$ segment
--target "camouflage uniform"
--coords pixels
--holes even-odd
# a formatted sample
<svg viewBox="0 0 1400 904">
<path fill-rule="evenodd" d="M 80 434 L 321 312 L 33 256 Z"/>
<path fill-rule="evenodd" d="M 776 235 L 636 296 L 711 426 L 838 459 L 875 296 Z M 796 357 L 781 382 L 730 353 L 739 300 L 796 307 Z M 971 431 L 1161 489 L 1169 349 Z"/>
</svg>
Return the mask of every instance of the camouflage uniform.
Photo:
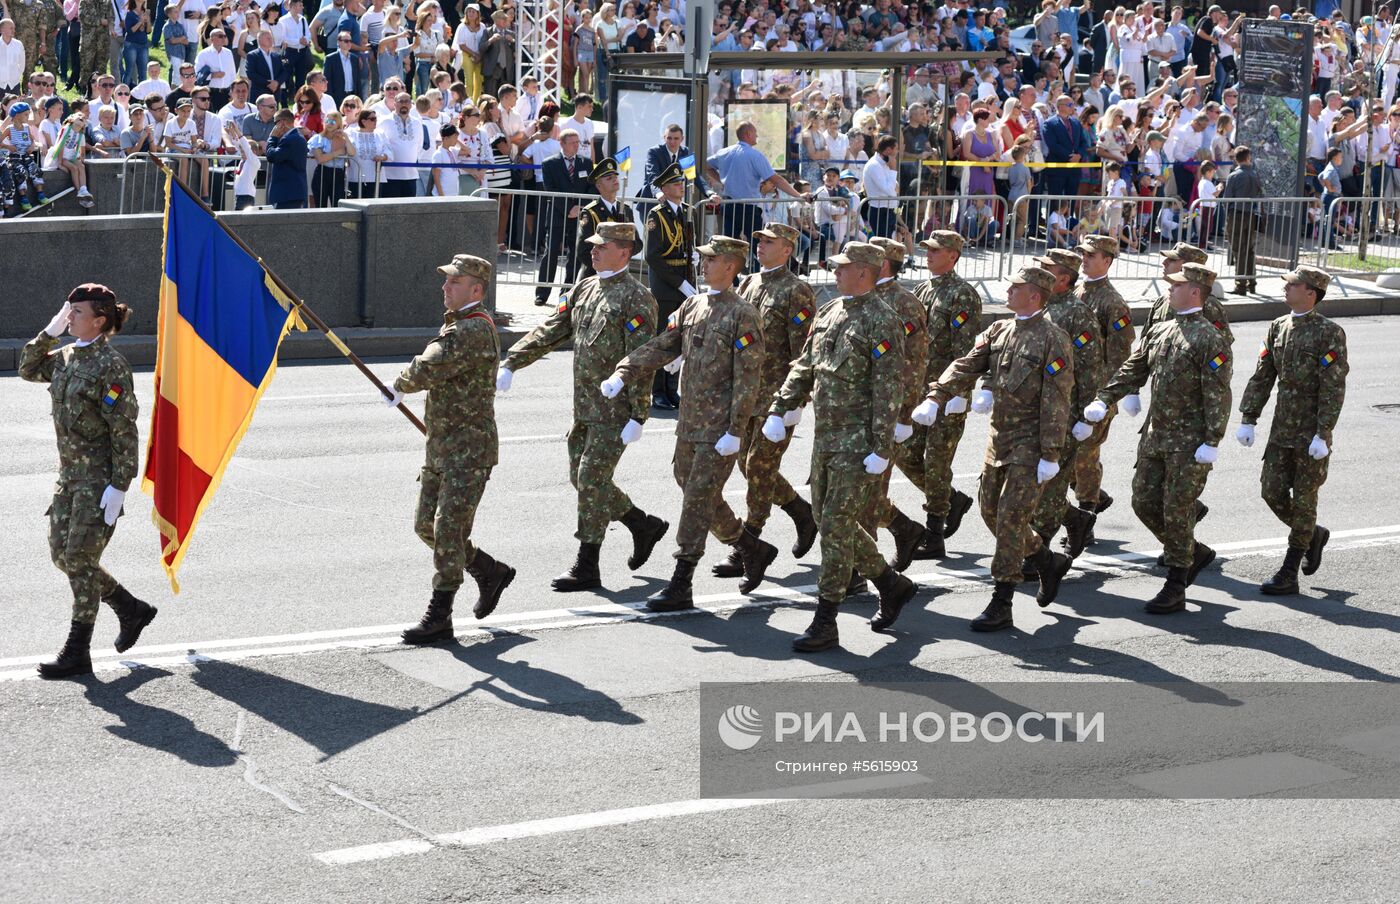
<svg viewBox="0 0 1400 904">
<path fill-rule="evenodd" d="M 95 622 L 100 600 L 109 602 L 119 585 L 100 564 L 100 558 L 115 529 L 105 523 L 100 503 L 107 485 L 124 493 L 136 475 L 138 460 L 137 402 L 133 390 L 132 373 L 125 359 L 102 337 L 83 347 L 70 344 L 54 351 L 59 340 L 43 332 L 23 347 L 18 370 L 25 381 L 49 383 L 60 462 L 58 484 L 48 511 L 51 561 L 68 577 L 73 596 L 72 622 L 89 625 Z"/>
<path fill-rule="evenodd" d="M 1261 496 L 1275 514 L 1290 529 L 1288 546 L 1296 550 L 1307 549 L 1313 538 L 1319 489 L 1326 479 L 1330 455 L 1317 461 L 1307 451 L 1313 437 L 1318 436 L 1332 449 L 1333 433 L 1344 401 L 1346 376 L 1349 370 L 1344 329 L 1315 311 L 1300 316 L 1288 315 L 1272 321 L 1260 350 L 1256 369 L 1245 390 L 1240 407 L 1243 424 L 1256 425 L 1277 379 L 1278 395 L 1265 453 L 1261 478 Z"/>
<path fill-rule="evenodd" d="M 1199 311 L 1153 327 L 1133 354 L 1097 396 L 1106 406 L 1137 392 L 1152 379 L 1151 400 L 1142 429 L 1133 487 L 1133 508 L 1139 518 L 1163 544 L 1168 568 L 1191 568 L 1195 553 L 1196 501 L 1203 490 L 1212 465 L 1195 461 L 1195 451 L 1202 445 L 1217 447 L 1228 423 L 1231 404 L 1230 379 L 1232 364 L 1226 338 Z M 1187 264 L 1182 273 L 1168 277 L 1172 282 L 1193 281 L 1209 290 L 1215 275 L 1199 265 Z"/>
<path fill-rule="evenodd" d="M 626 494 L 613 483 L 613 474 L 625 447 L 619 433 L 629 419 L 645 423 L 650 407 L 650 395 L 646 388 L 634 385 L 625 394 L 609 400 L 598 393 L 598 385 L 612 374 L 621 360 L 653 338 L 658 307 L 650 292 L 624 270 L 605 277 L 589 276 L 576 283 L 549 318 L 510 348 L 502 367 L 514 371 L 527 366 L 573 338 L 574 422 L 568 434 L 569 475 L 578 495 L 577 539 L 583 543 L 602 544 L 609 521 L 619 521 L 633 506 Z"/>
<path fill-rule="evenodd" d="M 1135 335 L 1129 308 L 1118 291 L 1105 278 L 1082 282 L 1076 291 L 1076 297 L 1095 315 L 1106 376 L 1114 375 L 1131 354 Z M 1116 411 L 1112 409 L 1101 423 L 1093 425 L 1093 433 L 1077 447 L 1072 478 L 1077 499 L 1082 508 L 1093 511 L 1099 503 L 1102 472 L 1100 453 Z M 1080 251 L 1103 251 L 1117 255 L 1118 243 L 1114 237 L 1091 235 L 1084 238 Z"/>
<path fill-rule="evenodd" d="M 92 74 L 106 72 L 110 48 L 110 19 L 113 14 L 111 0 L 80 0 L 79 11 L 80 33 L 80 67 L 77 81 L 79 85 L 87 85 Z"/>
<path fill-rule="evenodd" d="M 35 71 L 56 70 L 57 66 L 52 54 L 53 38 L 63 18 L 62 9 L 52 0 L 10 0 L 8 6 L 15 23 L 15 39 L 21 42 L 25 52 L 25 66 L 19 86 L 23 92 L 26 88 L 29 76 Z"/>
</svg>

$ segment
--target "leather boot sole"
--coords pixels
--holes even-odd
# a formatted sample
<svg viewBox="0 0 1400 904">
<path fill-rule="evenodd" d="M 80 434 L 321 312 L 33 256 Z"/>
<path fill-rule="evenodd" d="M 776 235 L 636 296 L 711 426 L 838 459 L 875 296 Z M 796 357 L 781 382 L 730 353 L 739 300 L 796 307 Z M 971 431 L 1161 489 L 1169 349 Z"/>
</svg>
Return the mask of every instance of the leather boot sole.
<svg viewBox="0 0 1400 904">
<path fill-rule="evenodd" d="M 696 608 L 691 598 L 671 600 L 648 600 L 644 607 L 650 612 L 665 613 L 689 610 Z"/>
<path fill-rule="evenodd" d="M 554 591 L 564 593 L 584 591 L 601 587 L 602 583 L 600 577 L 579 578 L 571 575 L 565 575 L 551 580 L 551 586 Z"/>
<path fill-rule="evenodd" d="M 403 643 L 410 645 L 426 645 L 453 638 L 455 634 L 454 627 L 450 624 L 431 633 L 411 633 L 412 629 L 404 632 L 401 637 Z"/>
<path fill-rule="evenodd" d="M 792 645 L 793 651 L 806 653 L 823 651 L 839 646 L 839 637 L 834 634 L 830 637 L 814 638 L 809 638 L 806 634 L 793 641 Z"/>
<path fill-rule="evenodd" d="M 1297 595 L 1300 591 L 1299 583 L 1295 579 L 1290 583 L 1274 583 L 1272 580 L 1260 585 L 1260 591 L 1267 595 Z"/>
<path fill-rule="evenodd" d="M 969 627 L 972 631 L 980 633 L 989 633 L 1014 628 L 1013 617 L 1009 614 L 1002 618 L 995 619 L 986 617 L 985 613 L 972 620 Z"/>
<path fill-rule="evenodd" d="M 1178 602 L 1158 603 L 1155 599 L 1145 605 L 1144 611 L 1153 614 L 1170 614 L 1186 610 L 1186 605 L 1184 600 Z"/>
<path fill-rule="evenodd" d="M 41 678 L 50 680 L 67 678 L 94 673 L 90 658 L 83 662 L 75 663 L 62 667 L 49 663 L 43 663 L 38 666 L 37 672 Z"/>
</svg>

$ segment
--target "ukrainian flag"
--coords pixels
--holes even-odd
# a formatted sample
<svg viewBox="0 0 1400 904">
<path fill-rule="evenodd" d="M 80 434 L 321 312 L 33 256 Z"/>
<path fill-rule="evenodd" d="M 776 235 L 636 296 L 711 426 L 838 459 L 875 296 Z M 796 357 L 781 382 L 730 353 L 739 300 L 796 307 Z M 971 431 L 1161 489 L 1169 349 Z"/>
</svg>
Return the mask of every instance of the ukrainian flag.
<svg viewBox="0 0 1400 904">
<path fill-rule="evenodd" d="M 179 590 L 176 573 L 188 549 L 189 541 L 251 419 L 256 405 L 275 372 L 278 346 L 290 329 L 305 329 L 291 299 L 277 287 L 265 268 L 233 239 L 173 176 L 167 175 L 163 267 L 159 303 L 155 396 L 142 490 L 154 498 L 153 520 L 161 534 L 163 565 L 175 592 Z"/>
<path fill-rule="evenodd" d="M 694 154 L 681 158 L 677 161 L 681 168 L 686 179 L 693 180 L 696 178 L 696 162 Z"/>
<path fill-rule="evenodd" d="M 614 158 L 616 161 L 620 172 L 626 172 L 630 171 L 631 165 L 631 158 L 630 145 L 620 149 L 615 153 Z"/>
</svg>

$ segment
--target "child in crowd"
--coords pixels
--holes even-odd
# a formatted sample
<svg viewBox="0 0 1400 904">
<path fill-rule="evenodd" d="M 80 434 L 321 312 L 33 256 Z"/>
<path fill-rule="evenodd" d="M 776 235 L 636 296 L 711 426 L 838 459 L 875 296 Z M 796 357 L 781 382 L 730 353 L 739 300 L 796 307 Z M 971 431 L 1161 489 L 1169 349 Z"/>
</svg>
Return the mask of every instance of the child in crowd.
<svg viewBox="0 0 1400 904">
<path fill-rule="evenodd" d="M 73 184 L 77 189 L 77 199 L 80 205 L 86 208 L 94 207 L 95 201 L 86 184 L 86 170 L 83 162 L 86 156 L 87 146 L 85 139 L 87 123 L 84 113 L 75 113 L 66 118 L 64 131 L 60 135 L 60 143 L 50 152 L 56 154 L 58 168 L 69 174 Z"/>
<path fill-rule="evenodd" d="M 1012 211 L 1016 225 L 1016 241 L 1023 241 L 1026 233 L 1028 205 L 1020 200 L 1030 194 L 1031 174 L 1026 162 L 1029 150 L 1029 142 L 1023 143 L 1018 140 L 1011 152 L 1012 166 L 1008 168 L 1008 203 Z"/>
<path fill-rule="evenodd" d="M 17 102 L 10 107 L 8 119 L 0 123 L 0 147 L 5 154 L 11 185 L 6 197 L 7 213 L 17 197 L 22 212 L 28 212 L 32 207 L 29 196 L 32 187 L 39 205 L 47 203 L 39 160 L 42 144 L 36 130 L 29 123 L 32 113 L 29 103 Z"/>
<path fill-rule="evenodd" d="M 1049 216 L 1047 227 L 1047 248 L 1067 248 L 1076 243 L 1075 234 L 1070 221 L 1070 203 L 1067 199 L 1059 202 Z"/>
<path fill-rule="evenodd" d="M 1076 240 L 1088 235 L 1099 234 L 1104 234 L 1106 227 L 1106 222 L 1102 203 L 1089 201 L 1084 205 L 1078 222 L 1072 230 Z"/>
<path fill-rule="evenodd" d="M 261 166 L 261 162 L 251 144 L 234 123 L 230 122 L 223 126 L 223 139 L 225 145 L 236 147 L 240 157 L 240 161 L 235 171 L 234 190 L 236 212 L 251 207 L 257 202 L 255 197 L 257 176 Z"/>
<path fill-rule="evenodd" d="M 1218 166 L 1212 161 L 1205 161 L 1200 165 L 1197 192 L 1200 213 L 1199 232 L 1196 244 L 1202 249 L 1209 250 L 1210 242 L 1214 236 L 1216 204 L 1214 200 L 1218 195 L 1219 191 L 1214 179 Z"/>
</svg>

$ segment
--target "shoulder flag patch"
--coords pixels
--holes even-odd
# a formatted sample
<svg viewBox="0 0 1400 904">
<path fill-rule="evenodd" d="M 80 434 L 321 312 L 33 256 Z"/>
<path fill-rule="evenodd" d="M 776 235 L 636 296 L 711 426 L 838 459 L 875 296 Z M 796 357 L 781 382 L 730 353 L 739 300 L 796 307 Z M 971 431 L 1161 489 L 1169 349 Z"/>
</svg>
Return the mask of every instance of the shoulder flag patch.
<svg viewBox="0 0 1400 904">
<path fill-rule="evenodd" d="M 886 340 L 881 340 L 872 347 L 872 356 L 876 359 L 880 358 L 891 349 L 891 345 Z"/>
<path fill-rule="evenodd" d="M 108 389 L 102 398 L 102 403 L 110 407 L 114 406 L 124 391 L 120 385 L 115 383 L 110 385 Z"/>
<path fill-rule="evenodd" d="M 562 297 L 556 308 L 556 313 L 565 313 L 569 308 L 569 306 L 567 297 Z"/>
<path fill-rule="evenodd" d="M 625 326 L 627 332 L 632 333 L 645 324 L 645 320 L 641 317 L 637 316 L 628 321 Z"/>
<path fill-rule="evenodd" d="M 1057 357 L 1046 365 L 1045 369 L 1048 375 L 1055 376 L 1066 367 L 1066 363 L 1065 359 L 1061 357 Z"/>
<path fill-rule="evenodd" d="M 1073 339 L 1074 348 L 1082 348 L 1093 342 L 1093 335 L 1088 331 L 1083 331 Z"/>
<path fill-rule="evenodd" d="M 965 312 L 960 312 L 950 319 L 950 324 L 954 330 L 959 329 L 969 320 L 969 315 Z"/>
<path fill-rule="evenodd" d="M 1336 350 L 1330 350 L 1320 357 L 1319 360 L 1320 365 L 1324 368 L 1328 367 L 1337 360 L 1338 356 Z"/>
<path fill-rule="evenodd" d="M 905 334 L 907 336 L 911 335 L 917 329 L 917 325 L 911 321 L 905 321 L 903 325 Z"/>
<path fill-rule="evenodd" d="M 1212 323 L 1218 330 L 1223 331 L 1227 328 L 1221 320 L 1216 320 Z"/>
<path fill-rule="evenodd" d="M 1129 317 L 1125 315 L 1120 317 L 1112 323 L 1112 329 L 1115 331 L 1120 331 L 1130 325 L 1131 321 Z"/>
<path fill-rule="evenodd" d="M 746 333 L 734 340 L 734 346 L 736 350 L 742 350 L 746 348 L 754 342 L 754 335 L 751 333 Z"/>
<path fill-rule="evenodd" d="M 1213 371 L 1217 370 L 1228 361 L 1228 357 L 1223 352 L 1213 357 L 1208 363 L 1208 367 Z"/>
<path fill-rule="evenodd" d="M 1270 349 L 1266 340 L 1261 342 L 1261 345 L 1259 353 L 1259 359 L 1267 358 L 1270 354 Z"/>
<path fill-rule="evenodd" d="M 673 330 L 677 328 L 679 323 L 678 318 L 679 310 L 669 315 L 666 330 Z"/>
<path fill-rule="evenodd" d="M 801 325 L 811 317 L 811 310 L 805 307 L 801 309 L 790 318 L 793 323 L 797 325 Z"/>
</svg>

